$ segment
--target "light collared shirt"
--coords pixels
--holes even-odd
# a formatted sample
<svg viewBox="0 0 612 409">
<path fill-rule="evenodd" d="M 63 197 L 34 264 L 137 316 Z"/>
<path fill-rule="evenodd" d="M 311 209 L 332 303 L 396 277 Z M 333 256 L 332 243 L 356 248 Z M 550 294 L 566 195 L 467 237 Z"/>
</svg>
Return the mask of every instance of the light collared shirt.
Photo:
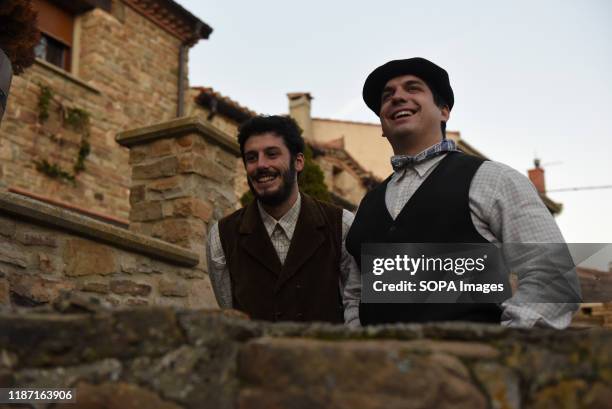
<svg viewBox="0 0 612 409">
<path fill-rule="evenodd" d="M 526 177 L 507 165 L 491 161 L 484 161 L 472 179 L 469 191 L 469 204 L 472 221 L 478 233 L 491 242 L 496 243 L 565 243 L 563 237 L 556 223 L 532 184 Z M 567 327 L 570 323 L 573 312 L 578 308 L 578 304 L 572 303 L 559 304 L 547 303 L 531 303 L 517 302 L 523 294 L 543 284 L 532 279 L 538 275 L 519 274 L 517 293 L 502 304 L 502 325 L 514 327 L 550 327 L 560 329 Z M 395 172 L 387 185 L 385 196 L 386 207 L 394 220 L 416 191 L 439 164 L 446 155 L 444 154 Z M 530 279 L 521 280 L 529 275 Z"/>
<path fill-rule="evenodd" d="M 354 218 L 353 214 L 343 209 L 342 220 L 342 247 L 341 251 L 339 287 L 344 309 L 344 318 L 347 325 L 354 327 L 359 326 L 360 274 L 359 269 L 354 259 L 348 252 L 345 245 L 346 236 Z M 208 271 L 213 289 L 218 303 L 221 308 L 233 308 L 233 302 L 230 276 L 220 238 L 218 225 L 215 221 L 209 232 L 207 244 L 207 251 Z M 296 227 L 301 207 L 301 193 L 292 207 L 281 218 L 277 220 L 266 212 L 259 202 L 257 202 L 259 213 L 263 223 L 281 263 L 284 264 Z"/>
</svg>

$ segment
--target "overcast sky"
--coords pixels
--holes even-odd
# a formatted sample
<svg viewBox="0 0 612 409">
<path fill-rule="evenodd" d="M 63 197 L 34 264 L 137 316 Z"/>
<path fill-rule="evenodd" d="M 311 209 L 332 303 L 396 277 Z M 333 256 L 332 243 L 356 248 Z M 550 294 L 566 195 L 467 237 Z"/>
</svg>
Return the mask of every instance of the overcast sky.
<svg viewBox="0 0 612 409">
<path fill-rule="evenodd" d="M 377 117 L 362 103 L 361 92 L 364 79 L 372 69 L 391 59 L 423 56 L 448 70 L 456 100 L 447 128 L 459 131 L 464 139 L 492 159 L 505 163 L 525 173 L 537 155 L 545 165 L 547 189 L 612 185 L 612 1 L 602 0 L 425 1 L 240 1 L 177 0 L 181 4 L 215 29 L 208 40 L 199 42 L 190 52 L 190 85 L 210 86 L 255 111 L 268 114 L 287 113 L 287 92 L 306 91 L 313 95 L 313 117 L 377 122 Z M 612 188 L 548 194 L 555 201 L 563 203 L 564 209 L 557 221 L 568 242 L 612 242 Z"/>
</svg>

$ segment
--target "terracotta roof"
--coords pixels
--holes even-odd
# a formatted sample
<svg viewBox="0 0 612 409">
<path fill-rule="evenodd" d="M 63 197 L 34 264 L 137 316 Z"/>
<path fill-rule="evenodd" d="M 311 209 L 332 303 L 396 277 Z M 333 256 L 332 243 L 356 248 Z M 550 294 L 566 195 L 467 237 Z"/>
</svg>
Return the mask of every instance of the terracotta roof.
<svg viewBox="0 0 612 409">
<path fill-rule="evenodd" d="M 213 30 L 212 28 L 173 0 L 122 0 L 128 5 L 138 12 L 157 24 L 164 29 L 181 40 L 184 44 L 192 45 L 201 39 L 207 39 Z"/>
<path fill-rule="evenodd" d="M 192 89 L 198 90 L 199 94 L 195 98 L 195 102 L 211 111 L 210 117 L 211 117 L 218 113 L 234 120 L 239 123 L 241 123 L 252 117 L 256 116 L 258 114 L 228 97 L 221 94 L 210 87 L 192 87 Z"/>
</svg>

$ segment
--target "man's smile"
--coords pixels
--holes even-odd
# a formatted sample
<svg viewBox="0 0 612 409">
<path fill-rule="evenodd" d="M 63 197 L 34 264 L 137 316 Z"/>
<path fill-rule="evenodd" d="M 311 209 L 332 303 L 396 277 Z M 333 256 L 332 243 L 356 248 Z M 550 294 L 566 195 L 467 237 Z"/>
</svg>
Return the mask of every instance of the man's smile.
<svg viewBox="0 0 612 409">
<path fill-rule="evenodd" d="M 402 118 L 411 117 L 416 114 L 420 110 L 416 109 L 400 108 L 402 109 L 397 110 L 390 115 L 391 120 L 396 120 Z"/>
<path fill-rule="evenodd" d="M 267 172 L 259 172 L 251 179 L 256 183 L 258 187 L 264 188 L 269 187 L 280 177 L 280 172 L 265 171 Z"/>
</svg>

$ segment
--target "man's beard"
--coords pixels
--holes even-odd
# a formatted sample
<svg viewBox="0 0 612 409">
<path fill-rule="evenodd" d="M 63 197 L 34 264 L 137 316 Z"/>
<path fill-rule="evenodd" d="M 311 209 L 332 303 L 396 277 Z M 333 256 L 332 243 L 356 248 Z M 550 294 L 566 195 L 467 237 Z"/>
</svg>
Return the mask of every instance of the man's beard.
<svg viewBox="0 0 612 409">
<path fill-rule="evenodd" d="M 251 178 L 247 178 L 248 185 L 252 193 L 257 200 L 263 204 L 274 207 L 280 205 L 288 199 L 296 183 L 296 174 L 295 165 L 292 160 L 290 162 L 289 169 L 281 173 L 280 175 L 282 183 L 280 187 L 277 191 L 269 193 L 259 194 L 255 189 L 251 181 Z M 273 173 L 269 171 L 257 171 L 253 177 L 255 179 L 260 176 Z"/>
</svg>

